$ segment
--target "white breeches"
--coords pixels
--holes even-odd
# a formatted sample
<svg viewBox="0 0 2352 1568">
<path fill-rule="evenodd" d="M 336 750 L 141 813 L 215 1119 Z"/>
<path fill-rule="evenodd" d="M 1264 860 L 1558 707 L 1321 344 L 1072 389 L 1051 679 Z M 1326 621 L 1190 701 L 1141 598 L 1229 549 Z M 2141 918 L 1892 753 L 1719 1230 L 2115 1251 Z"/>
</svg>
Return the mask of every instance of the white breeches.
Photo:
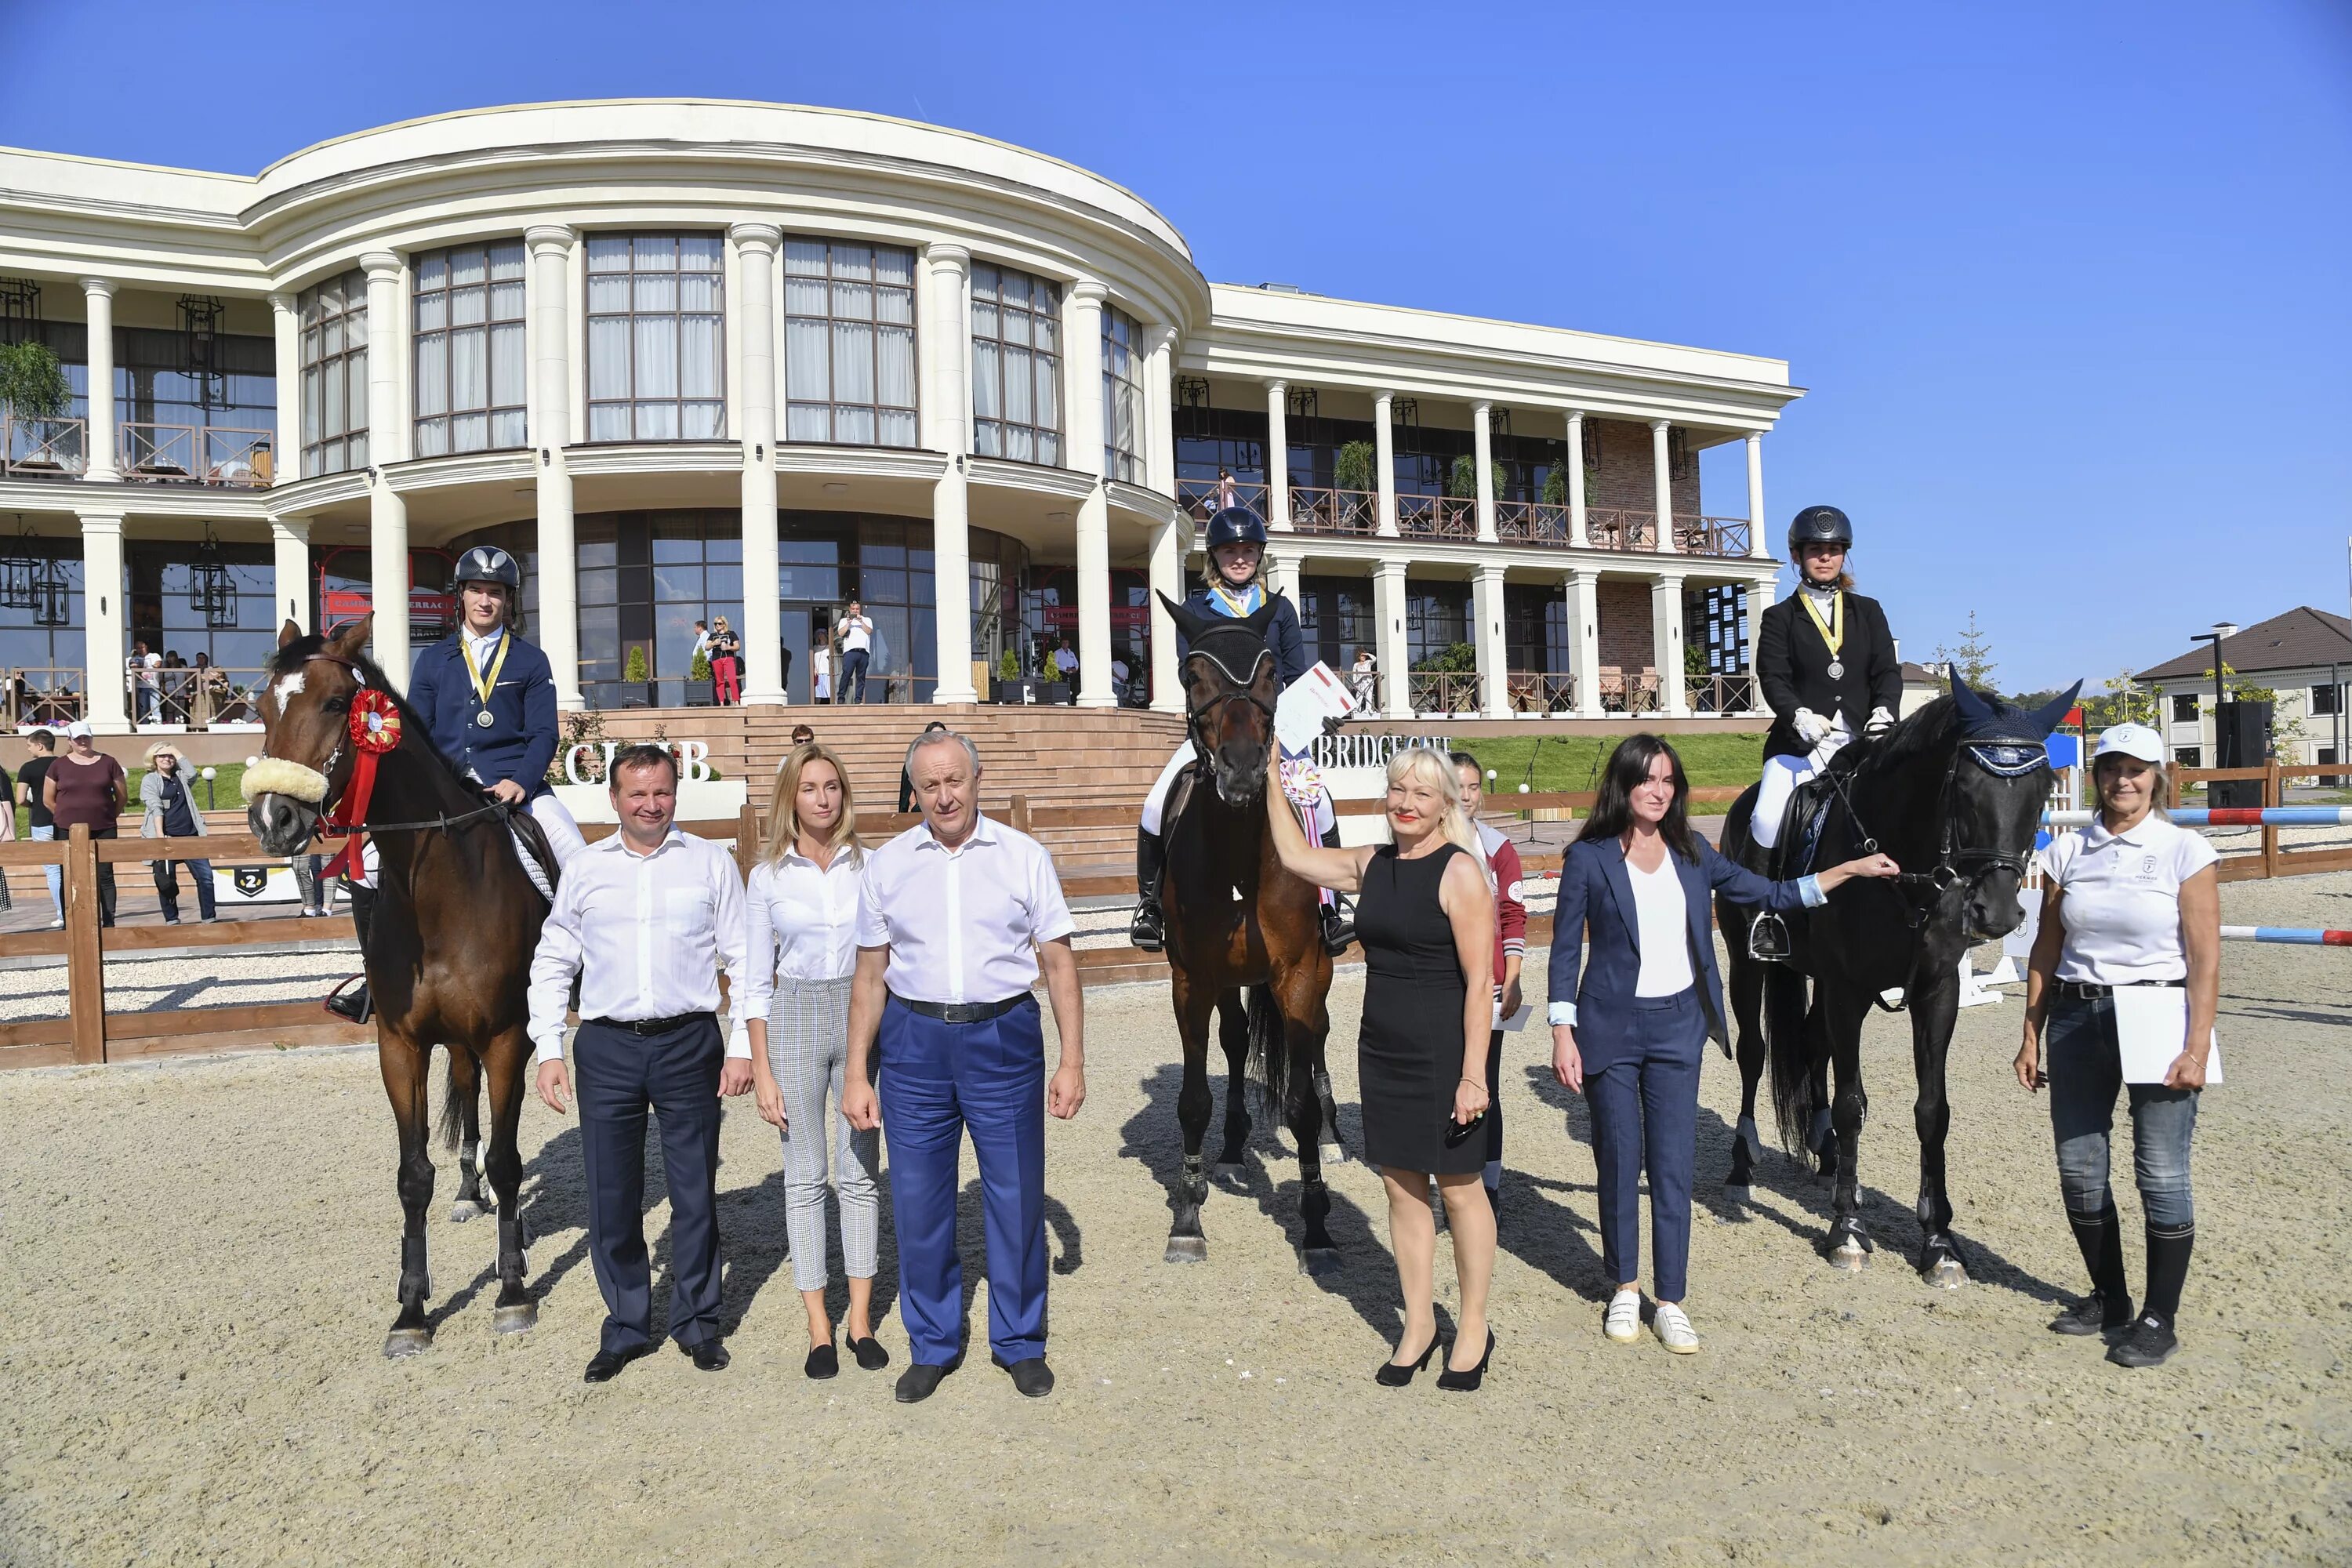
<svg viewBox="0 0 2352 1568">
<path fill-rule="evenodd" d="M 559 870 L 569 863 L 573 855 L 586 847 L 585 840 L 573 818 L 556 795 L 551 792 L 539 795 L 530 803 L 530 813 L 547 837 L 556 858 Z"/>
<path fill-rule="evenodd" d="M 1776 843 L 1790 798 L 1800 784 L 1818 775 L 1832 757 L 1853 739 L 1842 723 L 1808 755 L 1780 755 L 1766 761 L 1750 827 L 1751 839 L 1759 847 L 1771 848 Z"/>
<path fill-rule="evenodd" d="M 1193 752 L 1189 741 L 1180 746 L 1161 771 L 1147 796 L 1141 817 L 1141 828 L 1156 837 L 1163 832 L 1163 816 L 1168 795 L 1178 777 L 1193 759 Z M 1327 787 L 1322 793 L 1315 807 L 1314 832 L 1318 837 L 1329 831 L 1336 820 L 1332 800 Z"/>
</svg>

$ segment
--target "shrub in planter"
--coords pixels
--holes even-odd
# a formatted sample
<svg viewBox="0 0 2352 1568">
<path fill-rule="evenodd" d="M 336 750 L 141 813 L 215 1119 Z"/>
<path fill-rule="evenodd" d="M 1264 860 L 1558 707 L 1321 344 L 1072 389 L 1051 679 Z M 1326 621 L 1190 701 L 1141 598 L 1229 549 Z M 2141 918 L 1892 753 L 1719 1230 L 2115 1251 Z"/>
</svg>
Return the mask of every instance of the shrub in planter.
<svg viewBox="0 0 2352 1568">
<path fill-rule="evenodd" d="M 1338 489 L 1373 492 L 1380 489 L 1377 475 L 1377 449 L 1372 442 L 1352 441 L 1342 446 L 1335 457 L 1332 485 Z"/>
</svg>

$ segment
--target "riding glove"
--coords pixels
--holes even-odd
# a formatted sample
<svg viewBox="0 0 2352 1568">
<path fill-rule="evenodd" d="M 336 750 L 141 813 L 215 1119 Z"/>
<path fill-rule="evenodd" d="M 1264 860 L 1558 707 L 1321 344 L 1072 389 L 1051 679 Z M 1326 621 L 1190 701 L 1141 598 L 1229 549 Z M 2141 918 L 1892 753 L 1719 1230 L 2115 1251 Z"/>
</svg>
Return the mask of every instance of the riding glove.
<svg viewBox="0 0 2352 1568">
<path fill-rule="evenodd" d="M 1792 722 L 1800 736 L 1810 744 L 1818 744 L 1832 733 L 1832 725 L 1831 721 L 1805 708 L 1799 708 L 1792 716 Z"/>
<path fill-rule="evenodd" d="M 1873 709 L 1866 722 L 1865 734 L 1869 736 L 1877 736 L 1891 729 L 1895 721 L 1894 715 L 1884 705 Z"/>
</svg>

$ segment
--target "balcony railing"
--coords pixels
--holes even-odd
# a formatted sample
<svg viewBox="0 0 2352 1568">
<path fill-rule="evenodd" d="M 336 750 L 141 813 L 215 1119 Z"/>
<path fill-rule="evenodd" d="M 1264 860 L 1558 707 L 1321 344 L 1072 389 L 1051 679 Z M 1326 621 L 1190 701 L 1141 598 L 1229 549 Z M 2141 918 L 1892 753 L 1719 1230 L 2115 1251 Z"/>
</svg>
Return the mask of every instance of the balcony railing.
<svg viewBox="0 0 2352 1568">
<path fill-rule="evenodd" d="M 57 728 L 87 717 L 87 704 L 83 689 L 83 670 L 77 667 L 25 667 L 0 672 L 0 717 L 11 730 L 24 726 Z"/>
<path fill-rule="evenodd" d="M 1621 666 L 1600 665 L 1597 671 L 1597 689 L 1603 712 L 1638 714 L 1659 711 L 1661 707 L 1658 674 L 1653 667 L 1643 667 L 1639 672 L 1628 674 Z"/>
<path fill-rule="evenodd" d="M 1576 705 L 1576 685 L 1574 674 L 1516 670 L 1507 673 L 1507 704 L 1515 714 L 1545 715 L 1572 714 Z"/>
<path fill-rule="evenodd" d="M 1232 499 L 1229 502 L 1221 499 L 1222 486 L 1215 480 L 1178 479 L 1177 497 L 1180 507 L 1198 523 L 1205 523 L 1210 517 L 1228 504 L 1247 508 L 1270 522 L 1274 521 L 1267 515 L 1268 486 L 1262 484 L 1235 482 L 1232 487 Z"/>
<path fill-rule="evenodd" d="M 1587 515 L 1588 545 L 1593 549 L 1633 552 L 1654 550 L 1657 539 L 1655 513 L 1624 509 L 1589 509 Z"/>
<path fill-rule="evenodd" d="M 1379 510 L 1378 495 L 1369 492 L 1316 487 L 1294 486 L 1288 490 L 1292 526 L 1298 532 L 1369 538 L 1378 532 Z"/>
<path fill-rule="evenodd" d="M 230 488 L 264 488 L 271 482 L 273 434 L 266 430 L 124 421 L 121 427 L 123 477 L 143 482 L 187 483 Z"/>
<path fill-rule="evenodd" d="M 1495 507 L 1497 537 L 1501 542 L 1551 546 L 1567 546 L 1572 539 L 1570 509 L 1567 505 L 1537 501 L 1496 500 Z"/>
<path fill-rule="evenodd" d="M 198 731 L 214 725 L 255 724 L 262 721 L 257 704 L 268 670 L 207 666 L 201 669 L 192 667 L 168 667 L 156 669 L 157 685 L 144 689 L 126 671 L 126 710 L 135 723 L 185 726 Z"/>
<path fill-rule="evenodd" d="M 1738 672 L 1687 678 L 1685 681 L 1685 699 L 1692 712 L 1701 714 L 1745 714 L 1759 709 L 1756 679 L 1751 673 Z"/>
<path fill-rule="evenodd" d="M 0 471 L 12 478 L 79 477 L 86 468 L 87 423 L 79 419 L 58 418 L 39 419 L 11 416 L 0 418 Z"/>
<path fill-rule="evenodd" d="M 1479 677 L 1474 672 L 1413 671 L 1409 675 L 1410 705 L 1414 714 L 1424 716 L 1477 716 L 1479 705 Z"/>
<path fill-rule="evenodd" d="M 1399 533 L 1405 537 L 1475 539 L 1477 530 L 1476 502 L 1473 499 L 1401 494 L 1395 496 Z"/>
<path fill-rule="evenodd" d="M 1677 520 L 1675 525 L 1675 547 L 1681 553 L 1716 557 L 1742 557 L 1748 554 L 1752 534 L 1748 518 L 1702 517 L 1689 520 Z"/>
</svg>

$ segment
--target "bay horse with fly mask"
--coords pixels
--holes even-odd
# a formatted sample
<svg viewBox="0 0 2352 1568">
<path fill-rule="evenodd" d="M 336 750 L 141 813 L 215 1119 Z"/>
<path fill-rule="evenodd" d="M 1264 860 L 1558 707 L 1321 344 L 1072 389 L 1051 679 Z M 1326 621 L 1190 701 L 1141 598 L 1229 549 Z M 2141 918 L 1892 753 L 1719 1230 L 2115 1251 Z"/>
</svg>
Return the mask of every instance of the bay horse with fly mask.
<svg viewBox="0 0 2352 1568">
<path fill-rule="evenodd" d="M 487 1077 L 491 1123 L 485 1171 L 497 1205 L 499 1287 L 492 1328 L 502 1334 L 533 1327 L 538 1309 L 527 1284 L 517 1130 L 533 1050 L 526 1036 L 528 972 L 548 904 L 524 868 L 514 836 L 526 837 L 552 881 L 553 857 L 529 812 L 500 804 L 458 775 L 431 744 L 424 721 L 399 698 L 383 670 L 363 656 L 372 616 L 326 638 L 287 622 L 265 680 L 263 758 L 246 773 L 249 826 L 266 849 L 280 856 L 306 851 L 329 810 L 344 814 L 327 828 L 377 834 L 377 901 L 362 959 L 374 1002 L 381 1072 L 399 1131 L 398 1190 L 404 1212 L 396 1316 L 383 1348 L 387 1357 L 416 1353 L 431 1342 L 425 1218 L 436 1174 L 426 1146 L 432 1047 L 446 1042 L 448 1089 L 439 1128 L 446 1143 L 465 1137 L 457 1220 L 473 1217 L 481 1198 L 472 1154 L 478 1141 L 479 1089 Z"/>
<path fill-rule="evenodd" d="M 1244 1072 L 1255 1069 L 1269 1109 L 1287 1122 L 1301 1165 L 1302 1267 L 1317 1271 L 1339 1260 L 1326 1224 L 1331 1203 L 1321 1172 L 1320 1135 L 1327 1121 L 1337 1123 L 1323 1065 L 1332 961 L 1322 942 L 1318 889 L 1281 868 L 1266 813 L 1267 773 L 1276 745 L 1273 715 L 1280 687 L 1264 632 L 1276 609 L 1272 602 L 1244 619 L 1199 616 L 1161 595 L 1190 648 L 1181 669 L 1189 737 L 1197 768 L 1169 811 L 1163 897 L 1173 1007 L 1184 1050 L 1178 1109 L 1184 1154 L 1165 1261 L 1205 1260 L 1200 1210 L 1208 1192 L 1202 1152 L 1213 1102 L 1206 1071 L 1210 1015 L 1216 1011 L 1230 1078 L 1218 1173 L 1238 1175 L 1250 1124 L 1244 1100 Z"/>
<path fill-rule="evenodd" d="M 1844 886 L 1825 905 L 1789 917 L 1793 952 L 1785 965 L 1748 956 L 1748 910 L 1718 900 L 1744 1092 L 1728 1184 L 1745 1188 L 1761 1152 L 1755 1127 L 1756 1091 L 1768 1058 L 1781 1144 L 1793 1152 L 1802 1141 L 1834 1179 L 1833 1216 L 1825 1248 L 1834 1267 L 1861 1269 L 1872 1245 L 1858 1214 L 1858 1141 L 1867 1111 L 1859 1050 L 1864 1022 L 1886 992 L 1901 992 L 1911 1016 L 1922 1174 L 1916 1211 L 1923 1232 L 1916 1267 L 1932 1285 L 1956 1289 L 1968 1276 L 1951 1225 L 1945 1149 L 1949 1122 L 1946 1065 L 1959 999 L 1958 961 L 1971 944 L 2008 934 L 2022 919 L 2018 899 L 2052 776 L 2044 743 L 2073 704 L 2076 688 L 2032 712 L 1976 692 L 1956 675 L 1950 690 L 1879 738 L 1849 744 L 1799 796 L 1788 835 L 1818 819 L 1816 866 L 1882 850 L 1905 869 L 1899 878 Z M 1724 852 L 1749 864 L 1759 858 L 1748 835 L 1758 787 L 1750 786 L 1726 818 Z"/>
</svg>

